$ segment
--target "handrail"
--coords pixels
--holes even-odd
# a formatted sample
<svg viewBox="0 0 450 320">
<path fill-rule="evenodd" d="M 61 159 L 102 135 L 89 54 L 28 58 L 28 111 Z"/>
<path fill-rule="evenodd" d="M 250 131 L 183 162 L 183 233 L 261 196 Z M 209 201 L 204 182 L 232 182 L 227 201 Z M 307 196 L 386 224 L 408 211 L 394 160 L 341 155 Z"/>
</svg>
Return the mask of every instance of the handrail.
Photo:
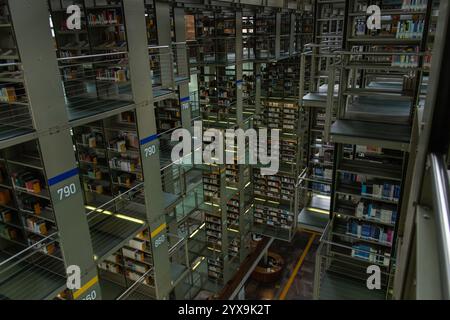
<svg viewBox="0 0 450 320">
<path fill-rule="evenodd" d="M 332 220 L 330 220 L 324 230 L 319 240 L 320 245 L 330 245 L 347 249 L 354 250 L 358 251 L 359 252 L 369 253 L 375 256 L 384 258 L 386 257 L 382 254 L 376 253 L 364 250 L 358 249 L 354 249 L 353 247 L 342 244 L 331 240 L 325 239 L 328 235 L 329 231 L 328 232 L 329 229 L 332 225 Z M 394 260 L 394 257 L 389 257 L 390 260 Z M 320 250 L 316 251 L 320 253 Z"/>
<path fill-rule="evenodd" d="M 331 219 L 327 224 L 319 240 L 320 243 L 324 243 L 329 240 L 324 240 L 324 237 L 328 235 L 328 230 L 331 225 Z"/>
<path fill-rule="evenodd" d="M 5 260 L 0 262 L 0 267 L 1 267 L 10 261 L 15 259 L 19 257 L 21 255 L 32 249 L 49 239 L 57 235 L 58 233 L 59 232 L 55 232 L 49 235 L 37 242 L 29 246 L 23 250 L 17 253 Z M 51 243 L 57 240 L 55 239 L 53 239 Z"/>
<path fill-rule="evenodd" d="M 144 182 L 142 182 L 140 183 L 126 191 L 127 192 L 122 193 L 115 197 L 92 210 L 85 215 L 88 217 L 93 213 L 96 212 L 101 212 L 105 211 L 104 207 L 114 202 L 118 199 L 123 197 L 123 196 L 127 195 L 136 189 L 144 186 Z"/>
<path fill-rule="evenodd" d="M 352 51 L 343 51 L 339 50 L 341 51 L 334 51 L 333 53 L 336 55 L 362 55 L 383 56 L 390 56 L 394 55 L 409 56 L 424 56 L 427 54 L 423 52 L 380 52 Z"/>
<path fill-rule="evenodd" d="M 307 169 L 309 168 L 305 167 L 302 171 L 297 178 L 297 181 L 295 186 L 298 187 L 305 179 L 307 173 Z"/>
<path fill-rule="evenodd" d="M 94 58 L 107 56 L 120 55 L 126 55 L 129 53 L 125 51 L 120 51 L 122 52 L 115 52 L 98 54 L 88 55 L 84 55 L 67 57 L 63 57 L 57 58 L 57 61 L 76 60 L 81 59 Z"/>
<path fill-rule="evenodd" d="M 0 262 L 0 267 L 11 261 L 15 259 L 32 249 L 39 246 L 39 245 L 52 238 L 58 235 L 58 232 L 55 232 L 51 234 L 24 249 L 5 260 Z M 138 184 L 132 188 L 123 193 L 104 203 L 98 207 L 90 211 L 86 214 L 86 217 L 89 217 L 92 213 L 105 211 L 104 206 L 105 207 L 120 198 L 143 186 L 144 184 L 143 182 Z M 49 243 L 56 241 L 56 239 L 52 239 L 53 241 Z"/>
<path fill-rule="evenodd" d="M 124 298 L 130 293 L 132 292 L 132 291 L 137 285 L 142 283 L 142 279 L 143 280 L 154 270 L 153 267 L 151 267 L 138 279 L 129 287 L 118 297 L 117 296 L 116 300 L 120 300 Z"/>
<path fill-rule="evenodd" d="M 334 90 L 336 79 L 335 80 L 336 75 L 336 71 L 335 66 L 333 63 L 330 67 L 329 75 L 328 80 L 328 88 L 327 92 L 326 113 L 324 129 L 324 140 L 328 142 L 329 140 L 330 142 L 330 134 L 332 122 L 333 115 L 334 99 Z"/>
<path fill-rule="evenodd" d="M 177 242 L 170 247 L 168 252 L 170 257 L 176 250 L 180 245 L 181 244 L 186 241 L 186 238 L 172 233 L 167 233 L 166 235 L 169 237 L 174 237 L 172 238 L 178 239 Z"/>
<path fill-rule="evenodd" d="M 12 62 L 14 63 L 10 62 L 12 63 L 4 63 L 0 64 L 0 67 L 17 66 L 22 65 L 22 63 L 18 62 Z"/>
<path fill-rule="evenodd" d="M 443 277 L 442 282 L 443 297 L 447 300 L 450 299 L 450 187 L 446 164 L 444 155 L 432 153 L 429 156 L 432 190 L 434 194 L 433 201 L 433 209 L 435 213 L 438 234 L 440 255 L 439 255 L 441 276 Z"/>
<path fill-rule="evenodd" d="M 148 46 L 148 49 L 168 49 L 169 47 L 169 45 L 158 45 L 154 46 Z"/>
</svg>

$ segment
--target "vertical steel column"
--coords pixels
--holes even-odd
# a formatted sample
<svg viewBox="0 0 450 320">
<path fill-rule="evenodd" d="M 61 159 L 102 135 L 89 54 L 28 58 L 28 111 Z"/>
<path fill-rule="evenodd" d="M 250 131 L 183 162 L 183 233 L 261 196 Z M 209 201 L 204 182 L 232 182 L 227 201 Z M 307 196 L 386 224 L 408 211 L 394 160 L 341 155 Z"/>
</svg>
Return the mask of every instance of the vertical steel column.
<svg viewBox="0 0 450 320">
<path fill-rule="evenodd" d="M 171 29 L 170 4 L 164 1 L 155 1 L 155 10 L 157 27 L 158 43 L 161 46 L 168 46 L 170 49 L 165 49 L 161 51 L 160 59 L 161 69 L 161 80 L 163 87 L 171 87 L 173 84 L 173 78 L 169 71 L 172 70 L 173 66 L 171 60 L 171 56 L 167 53 L 171 53 L 171 42 L 172 44 Z"/>
<path fill-rule="evenodd" d="M 262 78 L 261 71 L 261 63 L 254 63 L 255 81 L 256 81 L 255 86 L 255 114 L 260 114 L 261 112 L 261 76 Z"/>
<path fill-rule="evenodd" d="M 147 216 L 151 237 L 156 294 L 158 299 L 167 299 L 171 290 L 171 266 L 169 260 L 163 197 L 161 182 L 159 151 L 159 142 L 157 134 L 153 100 L 152 85 L 150 75 L 149 54 L 147 46 L 147 41 L 144 4 L 142 0 L 129 0 L 124 2 L 124 11 L 126 18 L 126 25 L 129 49 L 129 61 L 134 100 L 136 104 L 137 124 L 144 181 L 144 191 Z"/>
<path fill-rule="evenodd" d="M 294 46 L 296 34 L 296 15 L 294 12 L 290 14 L 290 29 L 289 48 L 289 54 L 291 57 L 295 51 L 295 46 Z"/>
<path fill-rule="evenodd" d="M 281 13 L 282 12 L 278 11 L 276 13 L 276 29 L 275 48 L 275 59 L 277 59 L 277 61 L 280 57 L 280 53 L 281 35 Z"/>
<path fill-rule="evenodd" d="M 178 44 L 176 50 L 176 60 L 178 68 L 179 74 L 185 75 L 189 80 L 189 71 L 186 46 L 180 47 L 181 44 L 186 42 L 186 34 L 185 15 L 184 8 L 179 8 L 177 7 L 173 9 L 174 11 L 175 39 Z M 190 99 L 189 92 L 189 83 L 185 81 L 185 82 L 179 84 L 179 94 L 181 109 L 181 121 L 183 128 L 188 129 L 192 128 L 191 117 Z"/>
<path fill-rule="evenodd" d="M 82 299 L 88 296 L 100 299 L 101 295 L 97 273 L 83 198 L 68 120 L 64 98 L 54 46 L 49 24 L 49 14 L 47 0 L 15 0 L 9 2 L 17 42 L 24 70 L 24 78 L 36 130 L 39 134 L 39 142 L 55 217 L 58 226 L 59 240 L 66 266 L 75 265 L 79 266 L 81 270 L 81 289 L 73 291 L 74 299 Z M 68 197 L 61 196 L 58 191 L 66 186 L 74 186 L 76 191 Z"/>
<path fill-rule="evenodd" d="M 445 89 L 448 88 L 448 78 L 446 70 L 448 70 L 448 62 L 445 58 L 450 50 L 449 45 L 445 40 L 448 36 L 450 32 L 449 15 L 450 17 L 450 3 L 447 1 L 440 1 L 439 14 L 439 20 L 437 26 L 436 36 L 428 88 L 423 117 L 421 123 L 423 127 L 422 131 L 418 138 L 416 149 L 410 151 L 416 153 L 414 166 L 409 167 L 407 174 L 413 177 L 409 187 L 410 193 L 408 200 L 404 204 L 406 210 L 402 211 L 402 215 L 406 214 L 399 223 L 399 228 L 398 249 L 396 258 L 398 266 L 395 271 L 394 286 L 394 299 L 401 299 L 405 297 L 406 291 L 407 278 L 413 254 L 416 219 L 415 214 L 417 206 L 421 199 L 421 189 L 424 182 L 424 174 L 426 166 L 427 156 L 431 148 L 439 142 L 446 147 L 442 140 L 434 140 L 430 137 L 436 138 L 440 136 L 434 134 L 441 132 L 445 134 L 449 130 L 441 130 L 446 127 L 434 121 L 439 117 L 443 117 L 443 120 L 449 121 L 443 115 L 446 110 L 442 110 L 447 104 L 448 94 Z"/>
<path fill-rule="evenodd" d="M 179 79 L 181 81 L 178 85 L 180 106 L 181 110 L 181 124 L 184 129 L 192 130 L 189 88 L 189 72 L 187 55 L 186 38 L 185 12 L 184 8 L 173 7 L 173 9 L 175 36 L 175 44 L 173 49 L 176 53 L 177 72 L 175 80 Z M 189 291 L 186 283 L 182 281 L 174 288 L 175 299 L 185 299 L 184 294 Z M 178 234 L 178 225 L 176 217 L 169 226 L 170 233 Z M 178 179 L 183 179 L 184 177 L 181 172 L 181 166 L 178 169 L 179 172 Z M 180 265 L 183 261 L 174 261 Z M 173 171 L 173 167 L 169 170 Z"/>
<path fill-rule="evenodd" d="M 236 58 L 235 62 L 236 82 L 236 112 L 237 126 L 242 128 L 243 124 L 243 97 L 242 93 L 243 75 L 243 48 L 242 25 L 242 11 L 237 11 L 235 15 L 235 52 Z"/>
<path fill-rule="evenodd" d="M 170 13 L 171 7 L 169 3 L 164 1 L 155 1 L 155 9 L 157 29 L 158 39 L 158 44 L 161 46 L 166 46 L 169 48 L 161 49 L 160 53 L 161 75 L 161 82 L 164 87 L 174 87 L 172 56 L 172 38 L 171 15 Z M 174 191 L 172 166 L 163 171 L 164 179 L 164 191 L 170 193 Z"/>
<path fill-rule="evenodd" d="M 236 97 L 237 127 L 243 129 L 244 129 L 243 118 L 243 96 L 242 92 L 243 64 L 243 56 L 242 15 L 242 11 L 236 11 L 236 18 L 235 28 L 236 32 L 235 37 L 236 63 L 236 88 L 237 92 Z M 239 261 L 242 262 L 248 254 L 248 250 L 245 250 L 245 242 L 246 230 L 248 230 L 248 226 L 245 222 L 244 211 L 245 213 L 245 197 L 244 190 L 245 186 L 244 177 L 245 168 L 249 165 L 238 165 L 238 173 L 239 207 L 239 237 L 240 248 L 239 250 L 240 254 Z"/>
<path fill-rule="evenodd" d="M 227 219 L 228 216 L 227 211 L 227 199 L 226 176 L 226 165 L 225 164 L 221 165 L 218 165 L 220 186 L 220 206 L 221 228 L 222 237 L 221 239 L 222 243 L 221 248 L 221 254 L 223 261 L 223 284 L 227 283 L 231 278 L 234 272 L 235 271 L 230 269 L 229 253 L 228 224 Z M 224 159 L 225 157 L 225 144 L 223 145 L 224 151 Z"/>
</svg>

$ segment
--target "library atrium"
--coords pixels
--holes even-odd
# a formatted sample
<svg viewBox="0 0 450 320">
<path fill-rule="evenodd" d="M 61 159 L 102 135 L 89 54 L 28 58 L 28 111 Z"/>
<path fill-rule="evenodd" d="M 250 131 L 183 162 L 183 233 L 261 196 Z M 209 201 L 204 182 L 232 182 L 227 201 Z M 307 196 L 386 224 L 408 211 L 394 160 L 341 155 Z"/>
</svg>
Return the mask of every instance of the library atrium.
<svg viewBox="0 0 450 320">
<path fill-rule="evenodd" d="M 450 157 L 449 58 L 449 0 L 0 0 L 0 300 L 363 300 L 450 299 Z"/>
</svg>

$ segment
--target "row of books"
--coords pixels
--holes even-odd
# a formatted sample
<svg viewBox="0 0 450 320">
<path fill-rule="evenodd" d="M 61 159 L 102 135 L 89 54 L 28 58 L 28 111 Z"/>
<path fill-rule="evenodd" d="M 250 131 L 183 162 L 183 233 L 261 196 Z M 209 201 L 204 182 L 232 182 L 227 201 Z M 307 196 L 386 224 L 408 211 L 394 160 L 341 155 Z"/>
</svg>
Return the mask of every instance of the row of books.
<svg viewBox="0 0 450 320">
<path fill-rule="evenodd" d="M 40 234 L 43 235 L 47 235 L 48 231 L 46 223 L 44 220 L 35 218 L 34 217 L 30 217 L 26 219 L 26 229 L 34 233 Z"/>
<path fill-rule="evenodd" d="M 17 240 L 18 238 L 18 230 L 15 228 L 10 227 L 2 224 L 0 224 L 0 237 L 11 240 Z"/>
<path fill-rule="evenodd" d="M 355 209 L 355 216 L 359 218 L 364 218 L 381 222 L 385 223 L 394 224 L 396 223 L 397 215 L 397 210 L 390 209 L 371 203 L 367 204 L 363 202 L 359 202 Z"/>
<path fill-rule="evenodd" d="M 128 69 L 126 67 L 125 69 L 121 68 L 120 69 L 114 68 L 103 68 L 105 69 L 100 69 L 96 70 L 96 79 L 99 80 L 105 80 L 117 82 L 125 82 L 130 80 L 130 74 Z"/>
<path fill-rule="evenodd" d="M 361 185 L 361 194 L 364 195 L 371 195 L 376 198 L 388 199 L 396 201 L 398 201 L 400 197 L 401 192 L 400 191 L 400 186 L 387 183 L 383 183 L 385 184 L 381 184 L 365 185 L 366 184 Z"/>
<path fill-rule="evenodd" d="M 400 196 L 400 185 L 385 182 L 381 184 L 377 183 L 378 180 L 372 180 L 363 175 L 354 174 L 345 172 L 342 172 L 340 181 L 344 184 L 353 185 L 357 182 L 360 186 L 361 195 L 370 195 L 377 198 L 390 199 L 395 200 L 399 200 Z"/>
<path fill-rule="evenodd" d="M 354 257 L 372 262 L 386 266 L 389 266 L 390 260 L 390 254 L 382 251 L 383 250 L 378 250 L 368 245 L 364 244 L 356 244 L 351 247 L 353 248 L 352 249 L 351 256 Z"/>
<path fill-rule="evenodd" d="M 6 103 L 12 102 L 16 102 L 17 100 L 16 92 L 15 87 L 7 86 L 9 87 L 2 87 L 0 91 L 0 102 L 8 102 Z"/>
<path fill-rule="evenodd" d="M 98 13 L 89 13 L 87 17 L 87 19 L 90 25 L 109 25 L 120 24 L 122 20 L 121 13 L 117 11 L 119 10 L 113 9 L 109 10 L 106 10 L 102 12 Z"/>
<path fill-rule="evenodd" d="M 115 157 L 114 157 L 109 160 L 109 164 L 112 169 L 117 169 L 123 171 L 133 173 L 140 169 L 139 161 L 138 159 L 134 160 L 127 159 Z"/>
<path fill-rule="evenodd" d="M 395 36 L 396 39 L 421 39 L 423 35 L 425 21 L 423 19 L 417 20 L 400 20 L 398 16 L 394 16 L 392 21 L 386 22 L 381 23 L 381 29 L 371 30 L 367 30 L 366 20 L 362 18 L 355 20 L 354 28 L 354 32 L 355 36 L 364 36 L 368 34 L 372 36 Z"/>
<path fill-rule="evenodd" d="M 103 146 L 104 142 L 103 134 L 97 131 L 91 131 L 93 132 L 83 133 L 81 135 L 81 143 L 86 146 L 90 148 L 97 148 Z"/>
<path fill-rule="evenodd" d="M 403 0 L 401 8 L 404 10 L 409 10 L 413 11 L 418 10 L 425 10 L 427 7 L 428 0 Z"/>
<path fill-rule="evenodd" d="M 392 245 L 394 230 L 391 228 L 379 226 L 367 223 L 361 223 L 353 220 L 347 222 L 346 230 L 346 234 L 359 238 L 378 242 L 382 244 Z"/>
<path fill-rule="evenodd" d="M 405 68 L 418 67 L 419 63 L 419 56 L 409 55 L 393 55 L 391 59 L 391 66 L 400 67 Z"/>
<path fill-rule="evenodd" d="M 15 187 L 17 187 L 25 189 L 29 192 L 34 193 L 39 193 L 42 191 L 42 187 L 43 183 L 41 182 L 42 178 L 41 176 L 35 173 L 28 171 L 22 171 L 18 172 L 15 172 L 11 174 L 12 180 Z"/>
<path fill-rule="evenodd" d="M 311 184 L 311 188 L 313 191 L 317 191 L 323 193 L 331 193 L 331 187 L 330 185 L 314 182 Z"/>
<path fill-rule="evenodd" d="M 109 142 L 110 149 L 111 148 L 119 152 L 125 152 L 128 150 L 135 150 L 139 148 L 139 140 L 136 133 L 132 132 L 119 132 L 116 138 L 111 139 Z"/>
<path fill-rule="evenodd" d="M 407 67 L 417 67 L 419 60 L 419 55 L 414 55 L 414 53 L 418 53 L 419 51 L 417 46 L 413 46 L 411 47 L 407 47 L 395 48 L 399 51 L 405 52 L 404 56 L 396 54 L 391 56 L 387 54 L 385 55 L 378 55 L 370 56 L 365 58 L 369 63 L 382 64 L 389 64 L 392 66 L 409 68 Z M 388 52 L 393 50 L 385 50 Z M 405 54 L 407 53 L 413 53 L 411 54 Z"/>
<path fill-rule="evenodd" d="M 421 39 L 423 34 L 425 24 L 425 20 L 422 19 L 414 21 L 415 20 L 408 20 L 398 21 L 397 25 L 396 36 L 397 39 Z"/>
<path fill-rule="evenodd" d="M 325 179 L 332 179 L 332 175 L 333 171 L 332 169 L 329 169 L 321 167 L 313 167 L 313 175 L 317 177 L 321 177 Z"/>
</svg>

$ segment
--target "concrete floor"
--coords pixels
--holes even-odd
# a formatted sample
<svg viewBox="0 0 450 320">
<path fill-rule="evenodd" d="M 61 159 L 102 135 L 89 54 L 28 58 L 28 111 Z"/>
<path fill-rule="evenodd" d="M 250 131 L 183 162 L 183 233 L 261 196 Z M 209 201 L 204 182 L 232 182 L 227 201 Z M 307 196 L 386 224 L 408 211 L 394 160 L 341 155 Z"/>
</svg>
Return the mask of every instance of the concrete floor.
<svg viewBox="0 0 450 320">
<path fill-rule="evenodd" d="M 290 244 L 284 241 L 276 240 L 272 245 L 270 250 L 282 256 L 285 262 L 285 266 L 282 278 L 273 283 L 264 284 L 251 279 L 247 283 L 245 289 L 245 295 L 246 299 L 266 300 L 276 300 L 279 296 L 285 286 L 306 246 L 311 234 L 305 232 L 298 233 Z M 285 298 L 288 300 L 309 300 L 313 298 L 313 289 L 314 271 L 315 255 L 319 242 L 319 237 L 316 236 L 313 243 L 304 260 L 302 265 L 291 286 Z"/>
</svg>

